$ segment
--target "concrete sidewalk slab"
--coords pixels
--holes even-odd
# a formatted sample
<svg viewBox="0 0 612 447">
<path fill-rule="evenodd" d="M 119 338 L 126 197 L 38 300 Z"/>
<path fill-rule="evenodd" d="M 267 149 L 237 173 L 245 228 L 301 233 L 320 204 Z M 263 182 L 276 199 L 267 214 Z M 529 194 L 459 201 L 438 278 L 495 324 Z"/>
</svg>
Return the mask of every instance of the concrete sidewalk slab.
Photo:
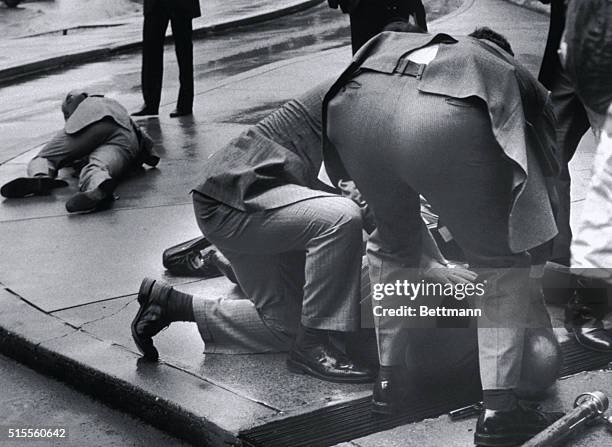
<svg viewBox="0 0 612 447">
<path fill-rule="evenodd" d="M 0 40 L 0 84 L 37 73 L 53 70 L 72 64 L 98 60 L 122 52 L 136 50 L 142 46 L 142 15 L 134 15 L 103 23 L 91 23 L 86 26 L 59 30 L 29 37 Z M 218 8 L 217 14 L 207 15 L 205 9 L 203 16 L 193 20 L 193 33 L 196 38 L 211 33 L 253 24 L 290 14 L 319 4 L 324 0 L 264 0 L 256 2 L 245 1 L 228 3 L 226 8 Z"/>
</svg>

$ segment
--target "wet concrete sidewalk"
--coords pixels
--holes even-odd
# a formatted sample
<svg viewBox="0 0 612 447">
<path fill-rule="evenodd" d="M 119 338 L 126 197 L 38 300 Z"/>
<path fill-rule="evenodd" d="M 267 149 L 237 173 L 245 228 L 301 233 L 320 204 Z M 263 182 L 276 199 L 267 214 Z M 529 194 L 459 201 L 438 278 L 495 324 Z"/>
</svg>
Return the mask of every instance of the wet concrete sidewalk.
<svg viewBox="0 0 612 447">
<path fill-rule="evenodd" d="M 88 21 L 80 24 L 46 29 L 42 32 L 26 36 L 0 39 L 0 84 L 12 81 L 24 76 L 51 70 L 71 64 L 97 60 L 122 52 L 136 49 L 141 45 L 142 33 L 142 14 L 133 14 L 114 19 L 99 21 Z M 194 38 L 210 32 L 223 30 L 251 24 L 288 14 L 320 3 L 324 0 L 237 0 L 229 2 L 215 1 L 214 8 L 208 8 L 206 4 L 202 5 L 203 16 L 193 20 Z M 172 34 L 169 25 L 167 35 Z"/>
<path fill-rule="evenodd" d="M 168 276 L 161 265 L 161 253 L 167 247 L 199 235 L 188 192 L 198 181 L 198 163 L 277 106 L 322 80 L 339 73 L 350 60 L 350 48 L 346 46 L 280 61 L 230 76 L 198 90 L 193 116 L 170 121 L 166 115 L 175 105 L 163 106 L 159 118 L 139 120 L 154 137 L 163 158 L 158 168 L 139 172 L 118 187 L 119 198 L 111 210 L 90 215 L 67 215 L 63 204 L 74 191 L 74 179 L 70 179 L 71 188 L 60 189 L 51 196 L 0 202 L 0 349 L 28 364 L 69 381 L 73 385 L 136 414 L 163 429 L 177 433 L 194 442 L 221 445 L 240 443 L 241 435 L 255 427 L 363 398 L 371 393 L 371 385 L 339 385 L 289 373 L 285 368 L 283 354 L 229 356 L 203 353 L 204 347 L 194 323 L 174 324 L 155 339 L 162 360 L 157 364 L 142 362 L 130 334 L 130 322 L 137 310 L 136 294 L 143 276 L 164 279 L 182 290 L 209 298 L 240 298 L 239 292 L 223 277 L 206 281 Z M 508 36 L 519 59 L 535 73 L 545 45 L 548 17 L 500 0 L 466 0 L 459 10 L 432 23 L 431 30 L 466 35 L 476 26 L 486 24 Z M 594 145 L 586 143 L 573 163 L 576 210 L 582 201 Z M 24 172 L 27 161 L 35 154 L 42 139 L 28 142 L 29 151 L 0 165 L 0 184 Z M 466 438 L 455 437 L 455 430 L 447 427 L 437 445 L 470 445 Z M 561 394 L 557 404 L 567 409 L 571 404 L 569 391 Z M 403 445 L 423 445 L 423 434 L 412 442 L 406 438 Z M 360 445 L 382 445 L 382 437 L 375 441 L 363 441 Z M 430 423 L 409 425 L 408 430 L 418 430 Z M 610 388 L 603 379 L 596 384 Z"/>
</svg>

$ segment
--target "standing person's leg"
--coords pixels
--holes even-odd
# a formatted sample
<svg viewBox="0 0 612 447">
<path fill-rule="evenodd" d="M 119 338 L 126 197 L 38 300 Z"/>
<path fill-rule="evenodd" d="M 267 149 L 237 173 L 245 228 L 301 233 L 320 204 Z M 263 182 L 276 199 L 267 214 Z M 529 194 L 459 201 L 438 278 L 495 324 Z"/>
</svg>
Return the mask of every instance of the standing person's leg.
<svg viewBox="0 0 612 447">
<path fill-rule="evenodd" d="M 572 234 L 570 223 L 571 195 L 570 197 L 571 183 L 569 164 L 582 138 L 590 126 L 586 112 L 582 103 L 576 93 L 571 81 L 565 72 L 559 66 L 561 70 L 551 82 L 551 99 L 557 119 L 557 139 L 560 150 L 561 171 L 558 181 L 559 207 L 557 218 L 559 233 L 553 241 L 553 247 L 552 260 L 563 265 L 569 266 Z"/>
<path fill-rule="evenodd" d="M 142 64 L 141 73 L 141 85 L 144 104 L 144 108 L 132 115 L 139 116 L 137 115 L 157 114 L 160 102 L 163 76 L 163 59 L 165 35 L 170 18 L 164 11 L 158 11 L 144 16 L 143 34 Z"/>
<path fill-rule="evenodd" d="M 365 43 L 377 34 L 380 33 L 386 24 L 386 18 L 387 18 L 385 2 L 381 0 L 361 0 L 355 9 L 350 14 L 351 41 L 353 54 L 357 52 Z"/>
<path fill-rule="evenodd" d="M 192 18 L 181 15 L 171 17 L 172 34 L 174 38 L 175 50 L 179 68 L 179 74 L 180 86 L 176 110 L 171 115 L 172 117 L 177 116 L 188 115 L 192 113 L 193 106 L 194 88 L 192 26 Z"/>
</svg>

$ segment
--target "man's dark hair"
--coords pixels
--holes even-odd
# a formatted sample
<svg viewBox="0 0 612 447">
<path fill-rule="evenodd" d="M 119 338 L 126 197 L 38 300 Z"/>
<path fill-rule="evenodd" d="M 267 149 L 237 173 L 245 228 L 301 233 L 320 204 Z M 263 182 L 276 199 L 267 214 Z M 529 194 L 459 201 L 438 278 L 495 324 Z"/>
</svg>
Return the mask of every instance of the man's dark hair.
<svg viewBox="0 0 612 447">
<path fill-rule="evenodd" d="M 410 23 L 409 21 L 402 18 L 392 18 L 383 29 L 383 31 L 388 31 L 410 33 L 426 33 L 423 29 L 417 25 Z"/>
<path fill-rule="evenodd" d="M 483 40 L 487 40 L 495 44 L 513 56 L 515 55 L 510 44 L 506 38 L 502 35 L 498 33 L 487 27 L 477 27 L 473 32 L 468 35 L 472 37 Z"/>
</svg>

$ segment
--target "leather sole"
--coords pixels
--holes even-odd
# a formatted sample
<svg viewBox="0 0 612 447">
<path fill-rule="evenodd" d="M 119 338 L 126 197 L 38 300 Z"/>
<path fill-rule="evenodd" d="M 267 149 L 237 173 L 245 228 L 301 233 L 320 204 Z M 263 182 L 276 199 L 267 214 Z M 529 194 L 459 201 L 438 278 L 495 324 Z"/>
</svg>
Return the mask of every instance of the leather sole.
<svg viewBox="0 0 612 447">
<path fill-rule="evenodd" d="M 304 364 L 290 358 L 285 362 L 289 371 L 298 374 L 310 375 L 321 380 L 337 383 L 350 383 L 354 384 L 367 383 L 372 383 L 375 379 L 367 377 L 346 377 L 330 376 L 323 374 Z"/>
<path fill-rule="evenodd" d="M 515 434 L 511 436 L 481 435 L 475 434 L 474 439 L 474 444 L 478 447 L 515 447 L 520 446 L 533 437 L 535 433 L 533 434 Z"/>
<path fill-rule="evenodd" d="M 146 277 L 141 283 L 137 298 L 140 307 L 136 315 L 131 324 L 131 331 L 133 339 L 137 347 L 146 359 L 153 361 L 157 361 L 160 356 L 157 350 L 153 345 L 151 340 L 151 345 L 144 344 L 142 338 L 136 333 L 136 326 L 142 315 L 148 302 L 148 298 L 156 281 Z"/>
<path fill-rule="evenodd" d="M 0 191 L 0 195 L 6 198 L 23 198 L 35 195 L 47 195 L 53 189 L 68 186 L 66 181 L 44 176 L 46 177 L 23 177 L 17 178 L 3 185 Z"/>
</svg>

